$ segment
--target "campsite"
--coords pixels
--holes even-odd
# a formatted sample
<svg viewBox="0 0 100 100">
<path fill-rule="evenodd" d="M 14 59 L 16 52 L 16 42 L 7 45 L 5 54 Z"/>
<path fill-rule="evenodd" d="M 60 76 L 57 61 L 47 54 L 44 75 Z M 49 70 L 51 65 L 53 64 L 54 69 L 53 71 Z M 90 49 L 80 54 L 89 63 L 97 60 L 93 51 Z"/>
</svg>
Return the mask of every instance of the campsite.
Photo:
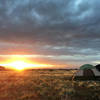
<svg viewBox="0 0 100 100">
<path fill-rule="evenodd" d="M 100 100 L 100 81 L 90 80 L 76 80 L 74 79 L 72 80 L 73 75 L 76 75 L 77 71 L 80 71 L 78 70 L 71 69 L 71 70 L 64 69 L 36 69 L 32 70 L 28 70 L 20 72 L 14 71 L 0 71 L 0 100 L 81 100 Z M 90 68 L 89 66 L 88 68 Z M 91 95 L 92 94 L 94 95 Z"/>
<path fill-rule="evenodd" d="M 100 100 L 100 24 L 100 0 L 0 0 L 0 100 Z"/>
</svg>

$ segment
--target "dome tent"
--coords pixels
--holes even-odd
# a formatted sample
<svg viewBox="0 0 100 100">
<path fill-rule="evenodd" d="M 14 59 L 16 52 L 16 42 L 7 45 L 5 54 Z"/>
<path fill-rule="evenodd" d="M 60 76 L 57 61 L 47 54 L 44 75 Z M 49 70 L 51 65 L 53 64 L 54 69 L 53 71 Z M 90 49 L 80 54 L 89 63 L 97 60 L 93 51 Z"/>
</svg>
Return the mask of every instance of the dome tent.
<svg viewBox="0 0 100 100">
<path fill-rule="evenodd" d="M 84 64 L 86 65 L 82 65 L 79 70 L 75 73 L 74 78 L 74 80 L 100 80 L 100 71 L 98 71 L 96 67 L 92 65 L 88 64 Z"/>
<path fill-rule="evenodd" d="M 91 69 L 96 68 L 94 66 L 89 64 L 84 64 L 86 65 L 83 65 L 79 68 L 82 70 L 87 69 Z"/>
</svg>

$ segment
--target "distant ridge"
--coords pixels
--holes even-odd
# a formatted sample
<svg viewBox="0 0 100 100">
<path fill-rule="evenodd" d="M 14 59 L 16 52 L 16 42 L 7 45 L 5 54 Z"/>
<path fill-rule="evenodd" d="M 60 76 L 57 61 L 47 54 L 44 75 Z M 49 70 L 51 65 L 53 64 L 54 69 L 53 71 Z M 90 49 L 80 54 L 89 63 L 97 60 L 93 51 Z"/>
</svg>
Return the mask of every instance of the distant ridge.
<svg viewBox="0 0 100 100">
<path fill-rule="evenodd" d="M 1 66 L 0 67 L 0 71 L 2 71 L 6 70 L 5 67 Z"/>
</svg>

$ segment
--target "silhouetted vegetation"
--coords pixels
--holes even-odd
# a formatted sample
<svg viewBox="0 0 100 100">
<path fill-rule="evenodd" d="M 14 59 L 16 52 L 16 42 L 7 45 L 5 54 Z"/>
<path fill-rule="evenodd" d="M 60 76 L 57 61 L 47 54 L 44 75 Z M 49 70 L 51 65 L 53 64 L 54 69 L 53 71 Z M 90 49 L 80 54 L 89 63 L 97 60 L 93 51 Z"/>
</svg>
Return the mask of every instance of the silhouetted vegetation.
<svg viewBox="0 0 100 100">
<path fill-rule="evenodd" d="M 99 64 L 95 66 L 100 72 L 100 64 Z"/>
<path fill-rule="evenodd" d="M 1 66 L 0 67 L 0 71 L 6 70 L 5 67 Z"/>
</svg>

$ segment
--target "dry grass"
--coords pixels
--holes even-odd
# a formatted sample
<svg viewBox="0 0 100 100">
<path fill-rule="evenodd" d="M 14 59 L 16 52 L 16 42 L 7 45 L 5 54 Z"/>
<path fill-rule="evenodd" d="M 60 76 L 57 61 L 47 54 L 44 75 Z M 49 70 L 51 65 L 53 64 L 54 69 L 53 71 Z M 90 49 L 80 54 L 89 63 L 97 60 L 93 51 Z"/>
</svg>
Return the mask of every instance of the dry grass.
<svg viewBox="0 0 100 100">
<path fill-rule="evenodd" d="M 80 100 L 81 97 L 81 100 L 100 100 L 100 84 L 99 82 L 85 81 L 87 82 L 74 81 L 72 84 L 71 78 L 73 74 L 75 71 L 57 70 L 35 70 L 31 71 L 18 72 L 10 71 L 0 71 L 0 100 Z"/>
</svg>

